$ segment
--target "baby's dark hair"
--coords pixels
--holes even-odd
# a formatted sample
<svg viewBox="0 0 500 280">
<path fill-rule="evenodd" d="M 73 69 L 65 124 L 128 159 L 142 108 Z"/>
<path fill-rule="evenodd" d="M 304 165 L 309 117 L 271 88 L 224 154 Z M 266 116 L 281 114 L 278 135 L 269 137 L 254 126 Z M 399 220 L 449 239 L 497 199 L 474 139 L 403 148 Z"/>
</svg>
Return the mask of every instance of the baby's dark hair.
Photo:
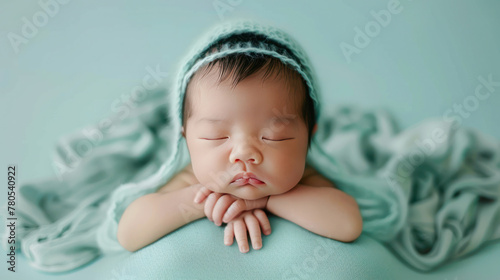
<svg viewBox="0 0 500 280">
<path fill-rule="evenodd" d="M 300 112 L 300 116 L 307 126 L 308 132 L 308 150 L 311 143 L 312 133 L 315 123 L 315 110 L 312 98 L 310 97 L 306 83 L 299 73 L 286 65 L 278 59 L 267 55 L 252 53 L 246 53 L 244 54 L 238 53 L 225 56 L 209 63 L 197 71 L 193 76 L 187 87 L 183 102 L 182 112 L 183 118 L 183 126 L 186 127 L 187 120 L 191 115 L 191 107 L 189 95 L 190 89 L 189 85 L 196 78 L 202 78 L 209 73 L 217 64 L 219 73 L 218 84 L 230 78 L 233 88 L 240 82 L 251 75 L 260 71 L 265 71 L 263 77 L 263 81 L 273 76 L 276 78 L 283 78 L 290 92 L 293 92 L 289 98 L 295 103 L 295 112 Z M 302 102 L 296 102 L 297 98 L 293 98 L 298 95 Z"/>
</svg>

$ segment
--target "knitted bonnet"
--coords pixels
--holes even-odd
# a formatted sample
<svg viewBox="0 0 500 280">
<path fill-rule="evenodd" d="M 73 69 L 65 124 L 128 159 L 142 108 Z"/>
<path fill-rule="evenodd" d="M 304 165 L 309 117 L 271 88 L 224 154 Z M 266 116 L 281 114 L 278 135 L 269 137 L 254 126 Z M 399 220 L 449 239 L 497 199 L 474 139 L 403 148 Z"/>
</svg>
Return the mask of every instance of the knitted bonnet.
<svg viewBox="0 0 500 280">
<path fill-rule="evenodd" d="M 317 122 L 319 115 L 319 107 L 317 95 L 317 90 L 308 58 L 302 48 L 285 32 L 275 27 L 247 20 L 245 21 L 231 21 L 217 26 L 208 32 L 194 47 L 182 63 L 175 82 L 173 92 L 178 99 L 174 101 L 175 111 L 180 117 L 182 122 L 182 101 L 184 97 L 187 85 L 194 73 L 207 64 L 213 61 L 232 54 L 258 54 L 267 55 L 278 59 L 284 64 L 298 72 L 302 77 L 306 83 L 307 89 L 315 108 L 315 119 Z M 214 46 L 218 46 L 217 50 L 213 50 Z"/>
</svg>

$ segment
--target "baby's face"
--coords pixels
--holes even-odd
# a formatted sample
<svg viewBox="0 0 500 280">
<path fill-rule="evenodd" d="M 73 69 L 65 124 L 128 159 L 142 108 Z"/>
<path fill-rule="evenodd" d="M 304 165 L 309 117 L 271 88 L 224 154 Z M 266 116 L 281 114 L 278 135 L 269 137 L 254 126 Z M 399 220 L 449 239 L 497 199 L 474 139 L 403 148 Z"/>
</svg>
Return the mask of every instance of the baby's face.
<svg viewBox="0 0 500 280">
<path fill-rule="evenodd" d="M 185 134 L 194 173 L 200 183 L 215 192 L 226 193 L 245 199 L 254 199 L 286 192 L 298 184 L 304 173 L 308 139 L 306 123 L 301 119 L 297 109 L 301 104 L 301 95 L 291 93 L 283 80 L 272 77 L 262 81 L 262 71 L 244 79 L 233 89 L 228 79 L 217 85 L 217 71 L 212 71 L 206 76 L 190 85 L 191 116 L 186 122 Z M 251 179 L 245 186 L 239 182 L 232 183 L 234 176 L 246 172 L 254 174 L 261 182 Z"/>
</svg>

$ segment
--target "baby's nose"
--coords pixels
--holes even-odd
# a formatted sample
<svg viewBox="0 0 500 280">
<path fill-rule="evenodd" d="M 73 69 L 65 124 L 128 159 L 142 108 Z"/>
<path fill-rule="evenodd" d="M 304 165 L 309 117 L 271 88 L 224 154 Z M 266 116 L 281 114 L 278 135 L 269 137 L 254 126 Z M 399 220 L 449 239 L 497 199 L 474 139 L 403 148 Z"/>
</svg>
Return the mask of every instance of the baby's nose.
<svg viewBox="0 0 500 280">
<path fill-rule="evenodd" d="M 262 161 L 262 155 L 261 153 L 255 146 L 246 144 L 248 145 L 240 145 L 237 147 L 233 148 L 233 150 L 230 156 L 230 159 L 231 163 L 236 163 L 237 161 L 241 161 L 245 163 L 260 164 Z"/>
</svg>

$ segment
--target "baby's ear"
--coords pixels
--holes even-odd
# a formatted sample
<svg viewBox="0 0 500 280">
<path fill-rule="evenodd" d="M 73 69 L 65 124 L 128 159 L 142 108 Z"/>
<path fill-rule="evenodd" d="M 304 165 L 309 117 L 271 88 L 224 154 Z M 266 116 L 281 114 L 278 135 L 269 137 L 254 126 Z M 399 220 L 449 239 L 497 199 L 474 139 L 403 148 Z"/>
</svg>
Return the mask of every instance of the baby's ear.
<svg viewBox="0 0 500 280">
<path fill-rule="evenodd" d="M 317 128 L 317 124 L 315 124 L 312 131 L 312 135 L 313 135 L 316 133 L 318 126 Z"/>
</svg>

